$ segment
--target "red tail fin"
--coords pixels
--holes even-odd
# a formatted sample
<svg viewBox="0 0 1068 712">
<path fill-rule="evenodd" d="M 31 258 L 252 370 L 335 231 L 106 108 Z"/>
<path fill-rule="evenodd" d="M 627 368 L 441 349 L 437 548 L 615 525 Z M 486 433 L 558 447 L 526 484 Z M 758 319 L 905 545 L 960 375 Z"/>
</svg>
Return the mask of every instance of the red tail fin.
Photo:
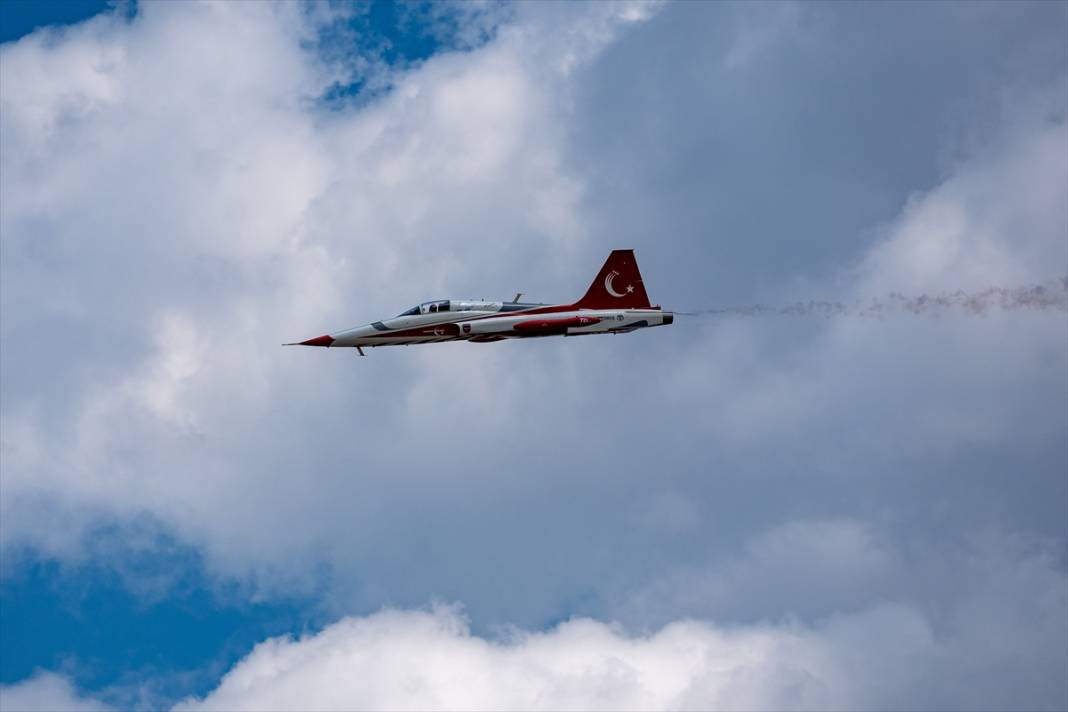
<svg viewBox="0 0 1068 712">
<path fill-rule="evenodd" d="M 651 308 L 650 303 L 646 293 L 633 250 L 613 250 L 585 295 L 574 305 L 579 308 L 602 309 L 625 308 Z"/>
</svg>

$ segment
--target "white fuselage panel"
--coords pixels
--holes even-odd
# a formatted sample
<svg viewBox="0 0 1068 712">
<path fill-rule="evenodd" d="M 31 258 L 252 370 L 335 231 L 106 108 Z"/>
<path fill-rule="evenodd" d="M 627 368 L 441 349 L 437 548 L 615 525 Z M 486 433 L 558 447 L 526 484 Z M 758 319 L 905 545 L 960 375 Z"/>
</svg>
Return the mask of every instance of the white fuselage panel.
<svg viewBox="0 0 1068 712">
<path fill-rule="evenodd" d="M 499 338 L 518 338 L 557 335 L 584 335 L 625 332 L 640 328 L 672 324 L 674 314 L 657 309 L 643 309 L 543 311 L 536 308 L 528 311 L 504 312 L 475 310 L 409 315 L 404 315 L 347 330 L 333 335 L 333 346 L 366 347 L 422 343 L 453 340 L 495 340 Z M 581 318 L 590 322 L 580 325 L 568 324 Z"/>
</svg>

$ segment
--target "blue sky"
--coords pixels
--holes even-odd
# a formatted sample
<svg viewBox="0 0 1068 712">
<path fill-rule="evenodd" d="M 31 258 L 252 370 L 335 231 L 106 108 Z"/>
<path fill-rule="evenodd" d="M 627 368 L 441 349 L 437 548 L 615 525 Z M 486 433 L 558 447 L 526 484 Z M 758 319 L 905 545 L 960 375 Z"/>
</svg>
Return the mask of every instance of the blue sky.
<svg viewBox="0 0 1068 712">
<path fill-rule="evenodd" d="M 266 3 L 4 4 L 0 73 L 0 387 L 0 691 L 6 708 L 639 708 L 1058 709 L 1068 704 L 1068 411 L 1068 327 L 1063 309 L 893 314 L 883 319 L 679 318 L 671 328 L 621 337 L 374 351 L 366 358 L 276 345 L 361 323 L 438 296 L 569 300 L 582 292 L 611 248 L 635 247 L 652 301 L 680 310 L 813 299 L 864 302 L 874 297 L 1037 284 L 1068 276 L 1067 5 L 1062 3 L 800 4 L 785 3 L 401 4 Z"/>
<path fill-rule="evenodd" d="M 47 3 L 38 3 L 28 1 L 13 0 L 3 3 L 0 8 L 0 41 L 13 41 L 42 27 L 59 26 L 81 22 L 107 10 L 109 6 L 105 0 L 59 0 Z"/>
</svg>

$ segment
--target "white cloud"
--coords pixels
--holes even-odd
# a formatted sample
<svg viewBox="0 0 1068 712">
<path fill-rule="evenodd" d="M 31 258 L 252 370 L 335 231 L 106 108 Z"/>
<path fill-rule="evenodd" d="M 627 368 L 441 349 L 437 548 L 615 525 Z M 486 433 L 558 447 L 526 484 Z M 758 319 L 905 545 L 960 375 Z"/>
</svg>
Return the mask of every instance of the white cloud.
<svg viewBox="0 0 1068 712">
<path fill-rule="evenodd" d="M 1004 540 L 994 539 L 977 548 L 948 627 L 934 622 L 918 608 L 889 599 L 812 623 L 788 622 L 725 627 L 696 619 L 676 621 L 648 634 L 634 635 L 615 625 L 578 617 L 541 633 L 511 629 L 497 639 L 473 634 L 457 607 L 438 606 L 429 612 L 388 610 L 362 618 L 347 618 L 312 636 L 266 640 L 237 664 L 205 699 L 184 701 L 177 709 L 586 709 L 1007 709 L 1056 708 L 1068 701 L 1068 692 L 1056 673 L 1067 661 L 1064 645 L 1068 580 L 1046 557 L 1025 554 Z M 780 549 L 776 541 L 791 534 L 781 529 L 762 539 L 757 548 Z M 850 568 L 849 556 L 836 558 L 835 567 Z M 841 523 L 827 525 L 831 531 L 849 527 Z"/>
<path fill-rule="evenodd" d="M 980 319 L 958 313 L 926 318 L 892 314 L 885 319 L 808 320 L 803 330 L 790 320 L 705 322 L 702 344 L 682 361 L 674 384 L 682 401 L 719 403 L 719 407 L 704 412 L 705 426 L 733 443 L 759 446 L 768 435 L 785 436 L 799 447 L 821 449 L 827 459 L 864 451 L 866 455 L 951 449 L 981 443 L 1047 437 L 1068 427 L 1060 404 L 1067 389 L 1063 368 L 1068 361 L 1064 314 L 1052 310 L 1045 313 L 991 313 Z M 961 160 L 930 191 L 912 194 L 895 219 L 878 230 L 880 237 L 851 269 L 842 269 L 837 294 L 823 286 L 820 298 L 860 304 L 895 292 L 911 295 L 1033 285 L 1063 277 L 1068 260 L 1068 160 L 1068 137 L 1061 84 L 1005 106 L 999 131 Z M 787 288 L 781 289 L 781 299 L 792 302 Z M 782 356 L 758 357 L 781 349 Z"/>
<path fill-rule="evenodd" d="M 656 8 L 644 5 L 525 5 L 491 43 L 472 52 L 442 55 L 395 79 L 395 92 L 359 110 L 319 112 L 313 100 L 337 75 L 302 46 L 317 21 L 288 5 L 147 5 L 133 23 L 100 19 L 53 37 L 34 35 L 3 48 L 3 111 L 3 432 L 0 533 L 5 546 L 24 544 L 75 557 L 81 532 L 99 522 L 148 514 L 204 553 L 211 572 L 255 583 L 266 591 L 308 590 L 325 564 L 345 599 L 367 609 L 382 593 L 360 572 L 426 556 L 420 575 L 382 585 L 413 586 L 394 595 L 411 604 L 437 592 L 474 602 L 477 571 L 460 574 L 474 554 L 507 567 L 504 541 L 561 574 L 534 582 L 520 572 L 510 599 L 533 620 L 558 614 L 556 599 L 599 588 L 607 573 L 628 566 L 671 568 L 694 556 L 693 540 L 746 541 L 752 529 L 724 534 L 716 475 L 759 468 L 797 472 L 753 485 L 796 496 L 806 488 L 907 477 L 892 458 L 950 453 L 982 443 L 1024 443 L 1063 432 L 1063 325 L 1042 314 L 972 320 L 857 322 L 786 330 L 680 321 L 667 333 L 609 340 L 396 350 L 359 363 L 332 352 L 282 351 L 275 344 L 380 316 L 438 294 L 492 296 L 522 290 L 547 300 L 579 292 L 616 234 L 593 234 L 569 129 L 579 69 Z M 1064 123 L 1053 99 L 1007 102 L 998 141 L 979 146 L 932 190 L 915 196 L 853 273 L 847 296 L 914 287 L 1047 277 L 1046 265 L 1064 263 Z M 674 289 L 662 266 L 648 277 L 659 295 Z M 637 161 L 657 155 L 654 142 L 625 148 Z M 648 438 L 629 442 L 639 413 Z"/>
<path fill-rule="evenodd" d="M 455 610 L 388 612 L 343 621 L 314 637 L 264 642 L 198 707 L 298 705 L 315 695 L 320 706 L 997 707 L 1023 700 L 1063 707 L 1064 565 L 1010 547 L 1007 556 L 952 548 L 945 540 L 989 521 L 1026 531 L 1039 504 L 1014 505 L 1012 497 L 1049 499 L 1051 463 L 1024 457 L 1063 445 L 1066 344 L 1064 319 L 1046 314 L 768 326 L 679 322 L 655 337 L 393 350 L 358 362 L 339 353 L 276 346 L 395 311 L 432 296 L 496 296 L 521 290 L 546 301 L 580 293 L 606 247 L 635 234 L 626 205 L 590 205 L 581 163 L 591 159 L 571 134 L 583 69 L 656 14 L 648 4 L 524 4 L 487 46 L 439 57 L 393 77 L 394 92 L 358 110 L 320 111 L 315 99 L 339 74 L 304 46 L 321 20 L 291 4 L 145 4 L 132 24 L 101 18 L 53 36 L 37 34 L 0 49 L 3 402 L 0 541 L 77 559 L 81 535 L 95 524 L 147 515 L 202 552 L 210 573 L 249 583 L 257 596 L 313 590 L 328 576 L 328 599 L 344 612 L 419 603 L 434 595 L 463 601 L 491 622 L 559 620 L 584 603 L 639 623 L 676 621 L 647 636 L 585 618 L 501 641 L 473 635 Z M 914 195 L 843 278 L 840 297 L 1042 280 L 1066 263 L 1064 94 L 1005 105 L 992 141 L 977 145 L 931 189 Z M 658 184 L 659 136 L 689 125 L 659 103 L 653 138 L 618 135 L 618 151 L 640 167 L 637 205 L 669 204 L 678 186 Z M 770 34 L 747 24 L 724 55 L 739 69 L 770 59 L 797 19 L 790 9 Z M 656 295 L 685 293 L 664 261 L 652 269 L 642 262 Z M 71 695 L 59 680 L 45 676 L 35 689 Z M 712 87 L 696 58 L 674 58 Z M 929 560 L 908 554 L 917 539 L 934 549 Z M 687 164 L 714 165 L 718 154 L 694 152 Z M 1010 464 L 985 463 L 991 446 Z M 724 623 L 678 621 L 681 614 Z"/>
<path fill-rule="evenodd" d="M 752 537 L 733 555 L 724 560 L 685 568 L 657 580 L 646 588 L 634 593 L 619 605 L 617 613 L 626 619 L 668 621 L 684 612 L 690 615 L 731 620 L 755 620 L 777 610 L 779 616 L 795 616 L 804 620 L 818 619 L 840 610 L 850 610 L 892 595 L 903 568 L 898 554 L 870 527 L 851 519 L 788 521 Z"/>
<path fill-rule="evenodd" d="M 903 476 L 892 457 L 950 453 L 982 443 L 1023 443 L 1064 433 L 1064 323 L 1040 314 L 967 320 L 843 323 L 778 333 L 749 324 L 698 326 L 681 319 L 670 333 L 597 343 L 462 345 L 396 351 L 357 363 L 336 353 L 281 350 L 275 344 L 373 318 L 437 294 L 488 296 L 536 289 L 535 299 L 578 293 L 597 264 L 584 260 L 620 233 L 596 234 L 567 130 L 574 111 L 575 73 L 656 9 L 645 5 L 529 5 L 484 48 L 436 57 L 397 79 L 394 93 L 358 111 L 319 112 L 313 101 L 337 74 L 303 47 L 317 21 L 288 5 L 146 5 L 132 24 L 101 18 L 54 36 L 32 35 L 3 48 L 3 281 L 2 540 L 72 557 L 81 531 L 104 519 L 150 514 L 203 551 L 213 572 L 282 588 L 307 586 L 324 561 L 340 577 L 383 559 L 379 542 L 388 540 L 401 560 L 427 550 L 402 522 L 434 520 L 447 558 L 490 541 L 473 526 L 500 526 L 503 509 L 511 546 L 534 547 L 545 514 L 566 519 L 548 537 L 605 545 L 620 532 L 651 561 L 660 560 L 658 530 L 681 542 L 717 531 L 715 477 L 698 483 L 689 470 L 732 471 L 742 457 L 772 470 L 798 461 L 800 486 Z M 1064 122 L 1054 98 L 1006 103 L 998 141 L 979 146 L 932 190 L 914 197 L 856 269 L 847 297 L 889 290 L 1048 277 L 1048 265 L 1064 264 Z M 581 554 L 545 550 L 554 567 L 598 581 Z M 588 513 L 607 499 L 616 504 L 592 534 Z M 648 419 L 648 441 L 629 443 L 636 413 Z M 422 600 L 441 584 L 423 579 L 405 595 Z M 625 151 L 652 161 L 657 145 L 635 144 Z M 604 556 L 597 564 L 611 571 L 623 562 Z M 550 454 L 567 467 L 543 467 Z"/>
<path fill-rule="evenodd" d="M 282 709 L 314 707 L 324 709 L 622 709 L 715 708 L 725 706 L 778 706 L 789 689 L 794 703 L 803 700 L 811 682 L 804 670 L 796 669 L 770 679 L 763 676 L 780 652 L 797 653 L 809 646 L 804 633 L 761 631 L 727 633 L 698 622 L 675 623 L 648 637 L 630 637 L 617 627 L 586 619 L 572 620 L 544 633 L 511 632 L 511 640 L 498 642 L 472 635 L 466 621 L 453 609 L 438 607 L 433 612 L 387 611 L 360 619 L 345 619 L 315 636 L 300 640 L 276 639 L 261 644 L 229 674 L 206 700 L 186 703 L 179 709 Z"/>
<path fill-rule="evenodd" d="M 990 532 L 968 545 L 965 555 L 947 563 L 957 590 L 934 604 L 913 592 L 885 589 L 870 602 L 837 601 L 835 612 L 805 621 L 795 615 L 728 626 L 703 617 L 677 619 L 640 634 L 615 623 L 577 616 L 541 632 L 505 627 L 493 635 L 474 632 L 461 607 L 438 604 L 428 610 L 387 609 L 364 617 L 346 617 L 314 634 L 266 639 L 235 665 L 209 694 L 177 703 L 175 710 L 386 709 L 748 709 L 887 709 L 950 710 L 1059 709 L 1068 699 L 1062 671 L 1068 662 L 1068 579 L 1050 556 L 1014 538 Z M 741 578 L 768 567 L 812 567 L 808 580 L 823 579 L 827 587 L 848 587 L 893 564 L 860 526 L 848 521 L 795 522 L 755 538 L 737 566 L 723 575 Z M 95 709 L 103 706 L 77 696 L 63 677 L 42 673 L 28 681 L 1 689 L 5 709 Z M 937 557 L 909 567 L 920 588 L 937 579 L 947 561 Z M 659 594 L 666 597 L 711 594 L 693 579 L 669 581 Z M 787 596 L 803 599 L 812 593 L 802 576 L 789 575 Z M 759 593 L 755 587 L 738 591 L 739 597 Z"/>
<path fill-rule="evenodd" d="M 900 215 L 886 230 L 886 237 L 869 252 L 861 266 L 857 291 L 879 296 L 893 290 L 912 294 L 950 289 L 977 290 L 991 285 L 1006 286 L 1025 285 L 1063 276 L 1068 260 L 1068 210 L 1062 197 L 1068 190 L 1068 136 L 1063 93 L 1052 88 L 1016 101 L 1004 109 L 1004 131 L 989 144 L 973 148 L 974 154 L 958 163 L 944 181 L 926 194 L 913 194 Z"/>
<path fill-rule="evenodd" d="M 67 678 L 53 673 L 43 672 L 13 685 L 0 685 L 0 708 L 6 712 L 107 712 L 113 708 L 95 699 L 78 695 Z"/>
<path fill-rule="evenodd" d="M 561 120 L 567 102 L 567 78 L 542 60 L 566 52 L 586 61 L 612 37 L 614 27 L 640 20 L 631 5 L 592 7 L 590 21 L 558 36 L 552 11 L 526 28 L 510 30 L 478 51 L 438 56 L 396 79 L 394 92 L 361 110 L 320 111 L 314 102 L 337 74 L 304 45 L 327 18 L 290 4 L 145 5 L 131 23 L 105 16 L 56 34 L 32 34 L 2 49 L 4 290 L 3 541 L 70 553 L 71 546 L 37 514 L 21 515 L 43 504 L 66 513 L 70 535 L 104 517 L 150 513 L 208 552 L 209 560 L 230 574 L 298 566 L 338 532 L 320 514 L 335 482 L 349 479 L 336 461 L 307 467 L 305 433 L 322 430 L 299 414 L 307 409 L 335 422 L 342 413 L 385 411 L 379 428 L 417 425 L 438 406 L 440 374 L 427 383 L 427 362 L 398 359 L 378 383 L 353 380 L 350 361 L 333 353 L 281 352 L 277 344 L 381 316 L 447 289 L 471 288 L 486 264 L 509 265 L 514 276 L 531 253 L 568 252 L 585 236 L 574 206 L 581 187 L 560 168 Z M 456 349 L 427 357 L 464 369 L 480 363 L 485 376 L 449 400 L 485 431 L 508 421 L 498 397 L 516 386 L 499 349 L 461 355 Z M 309 521 L 265 542 L 269 521 L 313 514 L 325 527 Z M 259 442 L 288 440 L 292 463 L 281 467 L 269 444 L 257 464 Z M 369 434 L 339 449 L 356 461 L 379 436 Z M 43 347 L 66 352 L 45 364 L 33 355 Z M 385 396 L 399 405 L 384 408 L 368 405 Z M 311 490 L 308 476 L 325 477 Z"/>
</svg>

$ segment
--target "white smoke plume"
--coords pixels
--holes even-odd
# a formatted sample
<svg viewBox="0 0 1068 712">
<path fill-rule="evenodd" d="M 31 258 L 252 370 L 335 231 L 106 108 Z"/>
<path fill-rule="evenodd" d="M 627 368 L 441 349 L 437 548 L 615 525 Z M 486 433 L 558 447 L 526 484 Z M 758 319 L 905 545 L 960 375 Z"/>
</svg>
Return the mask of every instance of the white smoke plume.
<svg viewBox="0 0 1068 712">
<path fill-rule="evenodd" d="M 762 316 L 798 316 L 879 318 L 894 314 L 907 314 L 936 316 L 950 312 L 981 316 L 991 311 L 1068 311 L 1068 276 L 1048 282 L 1011 288 L 991 287 L 975 292 L 956 291 L 911 296 L 892 291 L 884 298 L 872 298 L 870 302 L 849 304 L 838 301 L 812 300 L 776 306 L 757 304 L 745 306 L 714 308 L 680 314 L 737 317 Z"/>
</svg>

